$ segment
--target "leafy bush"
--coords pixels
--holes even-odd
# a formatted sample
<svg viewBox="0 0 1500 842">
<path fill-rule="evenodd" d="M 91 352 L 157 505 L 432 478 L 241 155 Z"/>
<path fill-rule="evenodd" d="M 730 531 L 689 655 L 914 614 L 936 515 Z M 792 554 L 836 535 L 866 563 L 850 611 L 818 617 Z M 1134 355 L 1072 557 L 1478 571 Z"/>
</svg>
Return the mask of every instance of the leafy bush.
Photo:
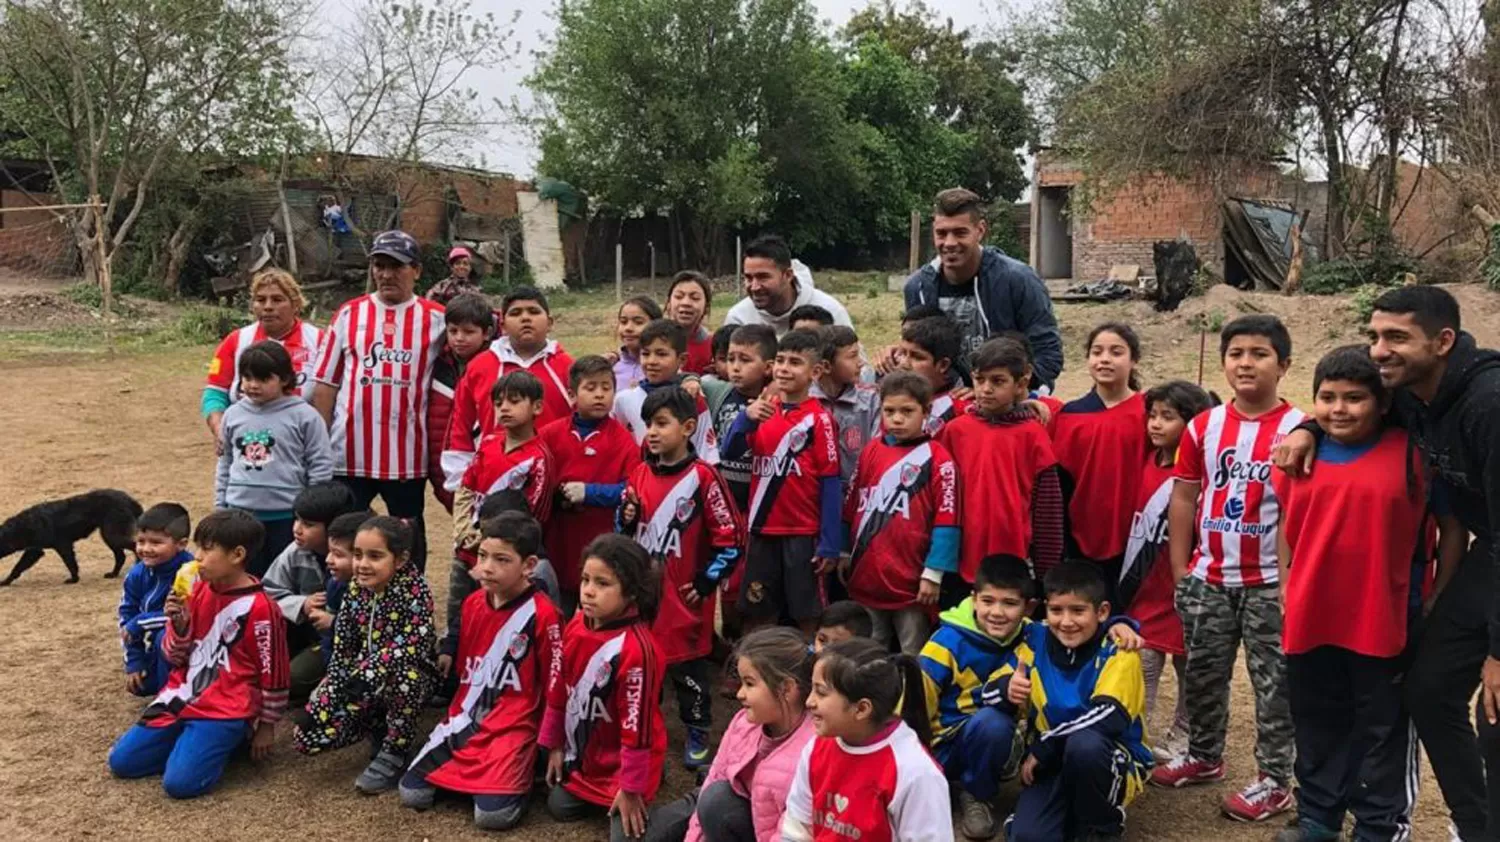
<svg viewBox="0 0 1500 842">
<path fill-rule="evenodd" d="M 227 334 L 249 323 L 250 317 L 245 309 L 239 310 L 215 306 L 195 306 L 188 306 L 179 317 L 172 331 L 172 339 L 185 344 L 197 345 L 218 343 Z"/>
<path fill-rule="evenodd" d="M 1373 284 L 1369 284 L 1360 287 L 1355 290 L 1350 299 L 1350 304 L 1356 323 L 1362 326 L 1368 324 L 1374 309 L 1374 304 L 1377 298 L 1385 291 L 1386 287 Z"/>
<path fill-rule="evenodd" d="M 1364 257 L 1345 257 L 1313 264 L 1304 271 L 1301 290 L 1309 294 L 1326 295 L 1338 294 L 1370 285 L 1379 287 L 1397 285 L 1405 274 L 1417 271 L 1417 262 L 1406 254 L 1390 254 Z"/>
<path fill-rule="evenodd" d="M 1488 239 L 1489 243 L 1488 253 L 1481 267 L 1481 275 L 1487 287 L 1493 291 L 1500 291 L 1500 223 L 1490 227 Z"/>
</svg>

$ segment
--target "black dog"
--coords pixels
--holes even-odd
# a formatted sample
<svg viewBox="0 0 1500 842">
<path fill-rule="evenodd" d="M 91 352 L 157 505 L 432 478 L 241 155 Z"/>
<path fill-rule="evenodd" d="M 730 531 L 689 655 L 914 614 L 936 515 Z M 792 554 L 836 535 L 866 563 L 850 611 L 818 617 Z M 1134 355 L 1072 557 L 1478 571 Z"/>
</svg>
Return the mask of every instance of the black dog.
<svg viewBox="0 0 1500 842">
<path fill-rule="evenodd" d="M 41 558 L 47 549 L 52 549 L 61 557 L 70 574 L 67 583 L 79 582 L 79 571 L 73 545 L 97 530 L 114 555 L 114 569 L 105 578 L 117 578 L 125 562 L 125 550 L 134 548 L 137 521 L 143 510 L 138 502 L 121 490 L 103 489 L 56 501 L 42 503 L 21 512 L 0 525 L 0 558 L 22 551 L 21 558 L 0 585 L 9 585 Z"/>
</svg>

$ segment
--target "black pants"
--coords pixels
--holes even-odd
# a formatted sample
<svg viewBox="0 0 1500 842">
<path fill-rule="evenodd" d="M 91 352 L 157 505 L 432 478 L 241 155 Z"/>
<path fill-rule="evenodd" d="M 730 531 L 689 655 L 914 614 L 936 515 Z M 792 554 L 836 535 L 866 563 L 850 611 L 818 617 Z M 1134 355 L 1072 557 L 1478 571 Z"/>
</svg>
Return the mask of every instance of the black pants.
<svg viewBox="0 0 1500 842">
<path fill-rule="evenodd" d="M 286 518 L 277 520 L 261 521 L 265 534 L 260 550 L 254 558 L 250 559 L 246 567 L 248 573 L 262 579 L 274 561 L 294 540 L 293 519 Z"/>
<path fill-rule="evenodd" d="M 1296 743 L 1296 771 L 1299 821 L 1315 823 L 1320 829 L 1338 832 L 1348 811 L 1356 818 L 1353 839 L 1363 842 L 1381 842 L 1409 837 L 1418 776 L 1417 758 L 1410 722 L 1402 705 L 1401 658 L 1368 657 L 1339 647 L 1323 646 L 1306 653 L 1287 655 L 1287 677 Z"/>
<path fill-rule="evenodd" d="M 685 725 L 703 729 L 710 729 L 712 700 L 710 689 L 715 666 L 709 658 L 700 658 L 671 665 L 667 669 L 667 676 L 674 689 L 681 719 Z"/>
<path fill-rule="evenodd" d="M 1500 729 L 1489 725 L 1480 706 L 1471 720 L 1469 702 L 1474 696 L 1489 647 L 1487 618 L 1493 595 L 1488 545 L 1476 542 L 1465 556 L 1453 580 L 1441 595 L 1419 634 L 1406 680 L 1406 703 L 1453 821 L 1465 842 L 1500 841 Z"/>
<path fill-rule="evenodd" d="M 427 551 L 424 519 L 426 479 L 394 480 L 380 480 L 362 477 L 339 476 L 334 479 L 349 488 L 361 508 L 368 507 L 377 496 L 381 498 L 390 516 L 410 520 L 414 534 L 414 542 L 410 560 L 419 571 L 425 573 Z"/>
<path fill-rule="evenodd" d="M 1136 774 L 1132 762 L 1113 741 L 1093 730 L 1082 730 L 1066 736 L 1061 766 L 1038 774 L 1033 785 L 1023 788 L 1005 832 L 1006 842 L 1051 842 L 1085 836 L 1091 833 L 1122 835 L 1125 815 L 1124 802 L 1127 789 L 1126 775 Z"/>
</svg>

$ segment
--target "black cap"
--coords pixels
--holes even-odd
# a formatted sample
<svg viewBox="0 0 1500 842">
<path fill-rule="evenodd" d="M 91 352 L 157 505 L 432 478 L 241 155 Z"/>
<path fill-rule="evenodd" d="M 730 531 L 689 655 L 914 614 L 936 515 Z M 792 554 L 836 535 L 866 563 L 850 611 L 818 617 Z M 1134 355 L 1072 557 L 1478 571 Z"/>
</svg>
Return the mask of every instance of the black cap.
<svg viewBox="0 0 1500 842">
<path fill-rule="evenodd" d="M 409 266 L 420 264 L 420 246 L 412 236 L 401 230 L 391 230 L 377 234 L 373 242 L 369 254 L 372 258 L 377 255 L 385 255 Z"/>
</svg>

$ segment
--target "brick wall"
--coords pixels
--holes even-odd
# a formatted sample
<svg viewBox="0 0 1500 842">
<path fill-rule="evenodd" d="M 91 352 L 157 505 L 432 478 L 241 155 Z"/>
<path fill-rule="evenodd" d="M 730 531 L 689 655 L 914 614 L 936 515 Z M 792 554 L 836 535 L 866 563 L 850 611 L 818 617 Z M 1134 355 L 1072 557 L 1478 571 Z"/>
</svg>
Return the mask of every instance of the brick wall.
<svg viewBox="0 0 1500 842">
<path fill-rule="evenodd" d="M 48 211 L 12 210 L 0 214 L 0 267 L 28 276 L 61 277 L 73 275 L 77 267 L 76 249 L 67 226 Z M 63 203 L 61 198 L 50 194 L 28 194 L 18 191 L 0 190 L 0 208 L 22 208 Z"/>
</svg>

